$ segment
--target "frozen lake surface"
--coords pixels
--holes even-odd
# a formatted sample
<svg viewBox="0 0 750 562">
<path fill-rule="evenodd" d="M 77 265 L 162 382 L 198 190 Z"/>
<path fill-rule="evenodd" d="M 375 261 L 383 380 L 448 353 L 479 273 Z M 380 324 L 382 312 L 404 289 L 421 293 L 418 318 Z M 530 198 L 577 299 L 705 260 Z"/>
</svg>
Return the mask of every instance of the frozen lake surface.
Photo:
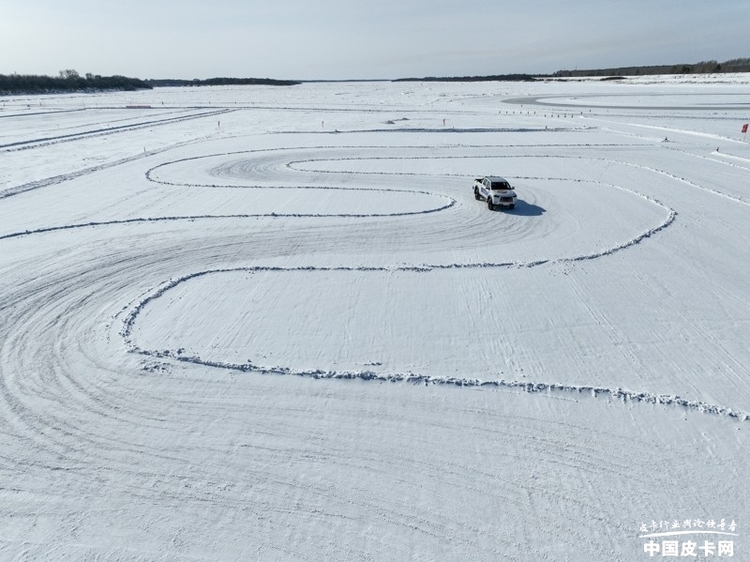
<svg viewBox="0 0 750 562">
<path fill-rule="evenodd" d="M 0 560 L 49 561 L 538 561 L 647 560 L 675 541 L 685 553 L 710 541 L 724 557 L 747 557 L 750 385 L 750 147 L 740 130 L 750 119 L 750 75 L 643 78 L 621 82 L 575 81 L 539 83 L 309 83 L 291 87 L 164 88 L 136 93 L 0 97 Z M 515 210 L 493 212 L 471 195 L 473 178 L 502 174 L 519 193 Z"/>
</svg>

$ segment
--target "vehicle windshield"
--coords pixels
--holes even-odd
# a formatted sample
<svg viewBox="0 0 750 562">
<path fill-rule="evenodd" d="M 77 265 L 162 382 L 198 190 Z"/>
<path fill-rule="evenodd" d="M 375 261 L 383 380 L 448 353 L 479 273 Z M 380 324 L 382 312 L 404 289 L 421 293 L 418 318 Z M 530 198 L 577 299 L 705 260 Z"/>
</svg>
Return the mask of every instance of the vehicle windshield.
<svg viewBox="0 0 750 562">
<path fill-rule="evenodd" d="M 510 185 L 506 182 L 493 182 L 491 186 L 492 191 L 493 190 L 507 190 L 511 189 Z"/>
</svg>

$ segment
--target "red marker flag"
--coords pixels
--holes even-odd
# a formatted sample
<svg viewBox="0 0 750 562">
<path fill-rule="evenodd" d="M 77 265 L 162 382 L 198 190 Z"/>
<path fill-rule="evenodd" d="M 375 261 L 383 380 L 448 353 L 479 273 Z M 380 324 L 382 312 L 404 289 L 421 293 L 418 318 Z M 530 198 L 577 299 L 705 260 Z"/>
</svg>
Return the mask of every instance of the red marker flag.
<svg viewBox="0 0 750 562">
<path fill-rule="evenodd" d="M 743 133 L 747 133 L 748 129 L 748 125 L 747 123 L 743 125 L 742 128 L 741 132 Z"/>
</svg>

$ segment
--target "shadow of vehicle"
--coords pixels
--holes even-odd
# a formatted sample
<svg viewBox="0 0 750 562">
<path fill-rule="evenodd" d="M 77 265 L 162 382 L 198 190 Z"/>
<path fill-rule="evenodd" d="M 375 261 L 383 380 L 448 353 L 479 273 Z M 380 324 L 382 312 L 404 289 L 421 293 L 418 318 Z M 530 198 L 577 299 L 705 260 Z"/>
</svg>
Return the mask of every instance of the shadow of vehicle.
<svg viewBox="0 0 750 562">
<path fill-rule="evenodd" d="M 547 211 L 542 207 L 528 203 L 519 199 L 516 203 L 514 209 L 510 210 L 505 210 L 503 211 L 514 215 L 525 216 L 539 216 L 543 215 Z"/>
</svg>

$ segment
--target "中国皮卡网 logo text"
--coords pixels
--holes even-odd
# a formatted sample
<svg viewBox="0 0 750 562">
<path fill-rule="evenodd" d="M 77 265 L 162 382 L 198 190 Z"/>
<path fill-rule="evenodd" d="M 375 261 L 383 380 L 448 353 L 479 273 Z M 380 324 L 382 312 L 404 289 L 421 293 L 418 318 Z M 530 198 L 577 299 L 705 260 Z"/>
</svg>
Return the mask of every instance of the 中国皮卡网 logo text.
<svg viewBox="0 0 750 562">
<path fill-rule="evenodd" d="M 639 538 L 644 539 L 643 552 L 650 557 L 669 558 L 733 558 L 737 552 L 735 541 L 739 536 L 737 524 L 734 519 L 692 519 L 651 521 L 650 523 L 641 523 Z"/>
</svg>

